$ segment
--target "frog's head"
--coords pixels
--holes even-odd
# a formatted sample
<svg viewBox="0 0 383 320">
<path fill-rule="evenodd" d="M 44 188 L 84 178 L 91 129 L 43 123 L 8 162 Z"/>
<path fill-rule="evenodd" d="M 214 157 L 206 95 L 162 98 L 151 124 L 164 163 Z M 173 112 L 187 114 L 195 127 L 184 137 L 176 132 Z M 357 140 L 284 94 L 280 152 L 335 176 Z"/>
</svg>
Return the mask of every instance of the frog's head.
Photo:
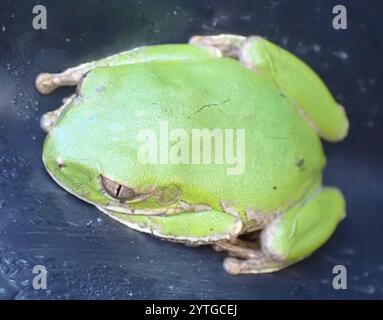
<svg viewBox="0 0 383 320">
<path fill-rule="evenodd" d="M 89 110 L 89 106 L 92 102 L 86 101 L 75 101 L 65 109 L 58 121 L 48 134 L 44 144 L 43 155 L 43 161 L 47 170 L 55 181 L 66 190 L 83 200 L 102 208 L 119 212 L 140 214 L 141 213 L 156 214 L 180 211 L 181 186 L 165 182 L 156 172 L 142 166 L 137 160 L 137 141 L 131 138 L 135 128 L 125 126 L 118 122 L 119 116 L 115 116 L 100 111 L 103 116 L 98 117 L 98 109 Z"/>
<path fill-rule="evenodd" d="M 173 184 L 162 185 L 159 183 L 145 181 L 144 174 L 142 184 L 135 179 L 131 183 L 127 183 L 129 180 L 131 170 L 123 171 L 126 166 L 122 165 L 118 168 L 118 160 L 114 163 L 113 159 L 109 159 L 110 166 L 103 161 L 102 152 L 100 158 L 96 160 L 84 157 L 85 155 L 77 152 L 71 153 L 60 153 L 61 147 L 61 143 L 59 135 L 49 134 L 45 142 L 43 156 L 43 161 L 48 171 L 54 180 L 63 188 L 83 200 L 105 209 L 123 213 L 148 214 L 158 214 L 170 212 L 178 212 L 180 209 L 179 205 L 181 193 L 180 188 Z M 115 175 L 118 169 L 123 170 Z"/>
</svg>

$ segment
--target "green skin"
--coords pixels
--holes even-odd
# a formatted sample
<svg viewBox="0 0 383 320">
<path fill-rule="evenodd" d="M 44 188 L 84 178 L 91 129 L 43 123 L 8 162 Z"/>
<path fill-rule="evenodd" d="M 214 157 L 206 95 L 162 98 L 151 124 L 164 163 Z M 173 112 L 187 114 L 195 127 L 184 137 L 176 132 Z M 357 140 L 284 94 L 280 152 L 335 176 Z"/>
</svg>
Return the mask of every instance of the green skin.
<svg viewBox="0 0 383 320">
<path fill-rule="evenodd" d="M 345 214 L 345 202 L 340 190 L 322 186 L 322 172 L 326 161 L 319 137 L 335 142 L 343 139 L 347 134 L 348 122 L 342 107 L 337 104 L 325 85 L 309 67 L 293 55 L 262 38 L 221 35 L 204 37 L 193 37 L 189 44 L 151 46 L 136 49 L 70 69 L 60 74 L 41 74 L 35 82 L 40 93 L 48 93 L 59 86 L 79 84 L 77 95 L 69 98 L 62 108 L 45 116 L 41 125 L 49 132 L 44 145 L 43 161 L 49 173 L 58 184 L 74 195 L 94 205 L 113 218 L 132 228 L 169 240 L 195 245 L 210 244 L 216 249 L 226 251 L 232 256 L 224 261 L 225 270 L 233 274 L 270 272 L 279 270 L 308 256 L 329 238 Z M 137 137 L 138 133 L 149 128 L 158 132 L 159 120 L 168 122 L 171 129 L 182 128 L 190 132 L 194 129 L 246 129 L 245 153 L 246 165 L 243 174 L 229 175 L 223 164 L 148 164 L 138 160 L 137 153 L 142 143 Z M 122 198 L 121 190 L 133 191 L 135 196 Z M 238 239 L 248 233 L 248 240 Z"/>
</svg>

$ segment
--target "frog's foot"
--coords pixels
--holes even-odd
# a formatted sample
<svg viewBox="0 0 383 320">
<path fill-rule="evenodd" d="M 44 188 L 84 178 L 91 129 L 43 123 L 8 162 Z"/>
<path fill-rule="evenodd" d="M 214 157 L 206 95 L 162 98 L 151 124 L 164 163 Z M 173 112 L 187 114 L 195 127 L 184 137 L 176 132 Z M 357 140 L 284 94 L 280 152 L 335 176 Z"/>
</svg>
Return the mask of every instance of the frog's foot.
<svg viewBox="0 0 383 320">
<path fill-rule="evenodd" d="M 226 271 L 232 274 L 241 274 L 250 273 L 254 274 L 259 273 L 267 273 L 277 271 L 288 266 L 295 262 L 279 261 L 275 260 L 267 256 L 261 249 L 252 249 L 253 243 L 246 243 L 242 241 L 239 243 L 234 243 L 227 241 L 229 242 L 221 242 L 214 245 L 214 249 L 218 251 L 225 251 L 232 257 L 226 258 L 223 265 Z"/>
<path fill-rule="evenodd" d="M 60 73 L 42 73 L 37 76 L 35 84 L 38 91 L 42 94 L 49 94 L 57 88 L 63 86 L 72 86 L 77 85 L 86 74 L 96 66 L 96 62 L 91 62 L 82 64 L 76 67 L 70 68 Z"/>
<path fill-rule="evenodd" d="M 76 96 L 75 94 L 72 95 L 63 99 L 63 105 L 56 109 L 56 110 L 48 112 L 43 115 L 40 120 L 40 127 L 46 132 L 48 132 L 53 128 L 59 117 L 63 111 L 73 100 Z"/>
<path fill-rule="evenodd" d="M 268 224 L 261 232 L 259 241 L 260 248 L 258 249 L 245 241 L 239 240 L 218 242 L 214 245 L 216 249 L 227 251 L 232 257 L 224 259 L 224 267 L 230 274 L 261 273 L 273 272 L 284 268 L 308 256 L 323 244 L 331 236 L 340 220 L 344 217 L 345 207 L 345 203 L 342 194 L 337 189 L 331 188 L 322 188 L 318 193 L 314 194 L 301 204 L 292 208 L 281 215 Z"/>
<path fill-rule="evenodd" d="M 213 249 L 217 251 L 227 251 L 231 255 L 235 257 L 247 259 L 250 258 L 253 254 L 257 254 L 260 250 L 260 230 L 249 233 L 233 239 L 223 242 L 217 243 L 212 245 Z"/>
</svg>

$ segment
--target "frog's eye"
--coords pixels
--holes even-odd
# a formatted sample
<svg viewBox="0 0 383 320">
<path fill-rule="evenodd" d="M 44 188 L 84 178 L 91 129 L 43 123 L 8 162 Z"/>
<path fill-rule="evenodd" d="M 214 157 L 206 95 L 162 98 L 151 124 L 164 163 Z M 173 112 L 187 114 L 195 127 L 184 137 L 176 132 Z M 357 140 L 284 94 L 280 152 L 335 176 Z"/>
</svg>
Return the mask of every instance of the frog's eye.
<svg viewBox="0 0 383 320">
<path fill-rule="evenodd" d="M 133 189 L 130 188 L 115 182 L 103 176 L 100 176 L 102 186 L 106 193 L 112 197 L 121 201 L 132 200 L 137 196 Z"/>
</svg>

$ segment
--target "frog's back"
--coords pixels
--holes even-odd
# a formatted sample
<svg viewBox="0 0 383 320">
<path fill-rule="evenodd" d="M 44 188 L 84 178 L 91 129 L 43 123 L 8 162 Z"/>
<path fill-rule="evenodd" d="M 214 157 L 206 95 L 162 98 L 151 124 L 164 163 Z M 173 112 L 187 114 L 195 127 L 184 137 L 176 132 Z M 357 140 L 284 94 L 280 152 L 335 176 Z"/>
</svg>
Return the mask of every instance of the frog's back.
<svg viewBox="0 0 383 320">
<path fill-rule="evenodd" d="M 96 69 L 87 76 L 81 88 L 82 101 L 68 111 L 58 124 L 62 131 L 67 127 L 73 139 L 83 139 L 82 147 L 89 140 L 89 144 L 100 141 L 96 152 L 90 147 L 77 152 L 90 159 L 94 159 L 94 166 L 100 166 L 119 182 L 128 181 L 132 185 L 162 185 L 172 183 L 180 185 L 184 199 L 192 203 L 194 199 L 204 200 L 219 207 L 219 200 L 225 200 L 239 208 L 253 207 L 266 213 L 277 210 L 301 198 L 312 184 L 320 180 L 321 172 L 325 161 L 320 141 L 313 129 L 302 119 L 292 102 L 288 100 L 273 82 L 247 69 L 234 60 L 221 58 L 181 62 L 155 62 Z M 222 164 L 214 164 L 218 155 L 213 152 L 207 164 L 195 164 L 196 145 L 192 145 L 194 132 L 204 129 L 223 138 Z M 138 162 L 137 153 L 143 143 L 139 135 L 150 131 L 157 133 L 157 164 L 146 164 Z M 169 135 L 180 133 L 177 129 L 188 134 L 187 147 L 182 149 L 182 164 L 171 164 L 172 160 L 164 157 L 160 153 L 171 148 L 176 141 L 164 141 L 166 128 Z M 123 170 L 114 163 L 122 157 L 127 160 Z M 69 128 L 81 124 L 81 132 Z M 112 154 L 116 157 L 108 158 L 105 154 Z M 201 163 L 203 150 L 198 148 L 201 153 Z"/>
</svg>

